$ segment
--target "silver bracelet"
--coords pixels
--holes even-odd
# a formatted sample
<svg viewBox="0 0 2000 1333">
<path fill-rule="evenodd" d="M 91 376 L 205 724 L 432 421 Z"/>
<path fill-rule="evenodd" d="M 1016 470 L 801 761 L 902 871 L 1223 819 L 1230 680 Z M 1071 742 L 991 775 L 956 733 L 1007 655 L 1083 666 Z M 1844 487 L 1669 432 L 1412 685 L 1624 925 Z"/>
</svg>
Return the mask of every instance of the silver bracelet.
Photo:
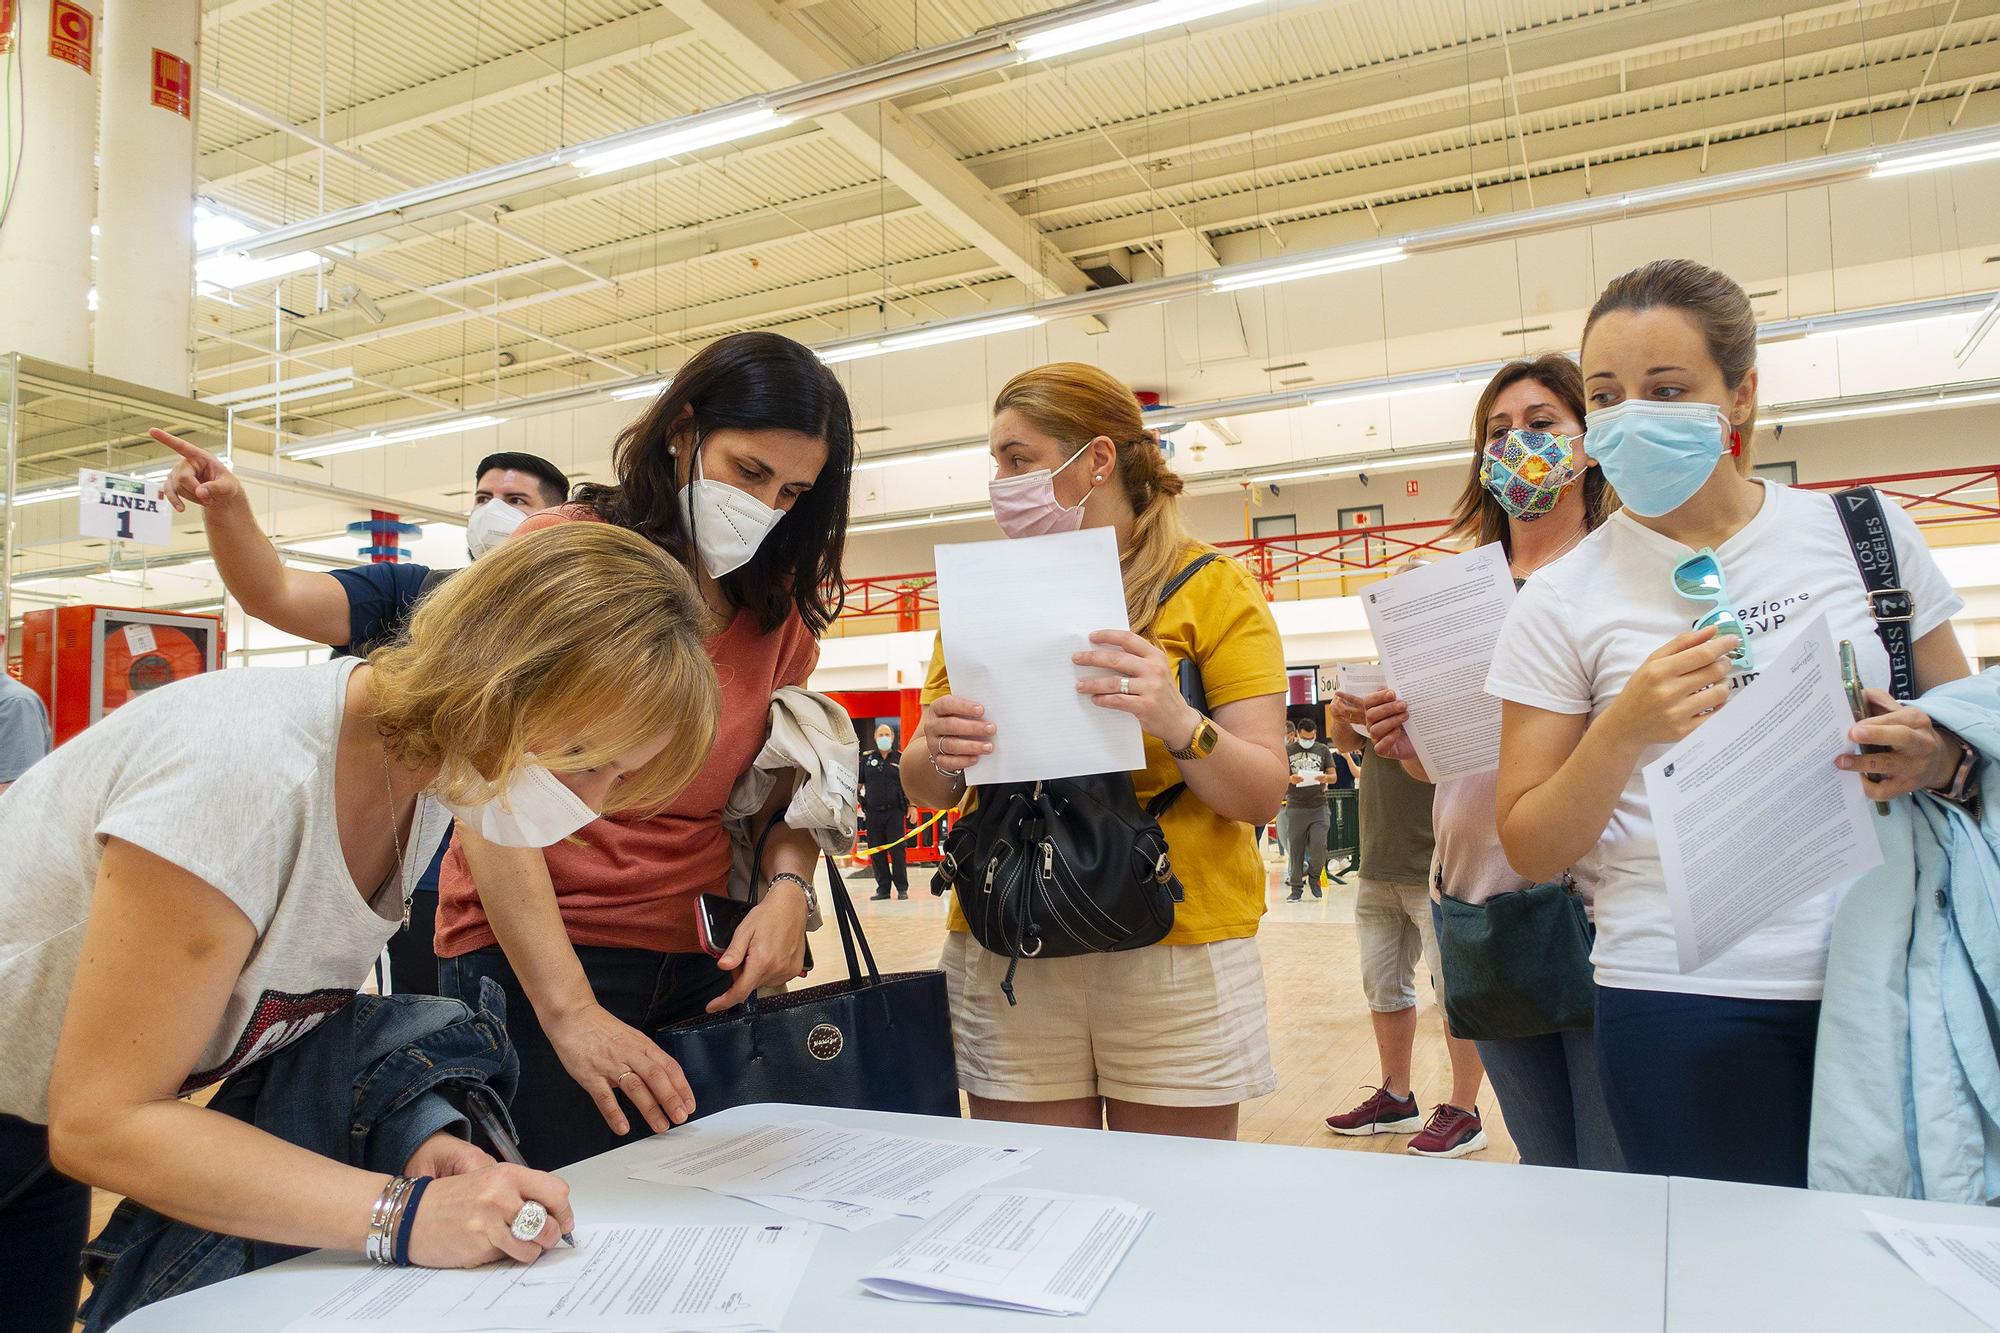
<svg viewBox="0 0 2000 1333">
<path fill-rule="evenodd" d="M 395 1233 L 395 1224 L 412 1183 L 410 1178 L 397 1176 L 385 1186 L 372 1205 L 365 1247 L 366 1257 L 380 1266 L 393 1265 L 393 1240 Z"/>
<path fill-rule="evenodd" d="M 767 889 L 781 881 L 792 883 L 800 889 L 806 901 L 809 914 L 818 913 L 819 907 L 816 891 L 811 883 L 799 875 L 788 871 L 779 871 L 767 877 Z"/>
</svg>

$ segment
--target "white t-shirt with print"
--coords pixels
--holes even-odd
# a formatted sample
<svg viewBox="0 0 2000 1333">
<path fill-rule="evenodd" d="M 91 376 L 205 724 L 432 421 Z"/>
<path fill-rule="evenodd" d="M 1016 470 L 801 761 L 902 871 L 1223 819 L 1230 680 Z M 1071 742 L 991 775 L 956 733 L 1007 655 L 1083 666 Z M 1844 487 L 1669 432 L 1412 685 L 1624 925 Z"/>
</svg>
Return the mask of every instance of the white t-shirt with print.
<svg viewBox="0 0 2000 1333">
<path fill-rule="evenodd" d="M 1599 715 L 1612 703 L 1641 663 L 1669 639 L 1688 630 L 1713 605 L 1680 597 L 1670 574 L 1692 550 L 1639 524 L 1621 510 L 1562 559 L 1535 574 L 1517 597 L 1498 646 L 1486 689 L 1500 698 L 1558 713 Z M 1649 747 L 1627 780 L 1606 830 L 1576 871 L 1595 886 L 1595 976 L 1605 986 L 1760 999 L 1813 1000 L 1821 995 L 1831 922 L 1841 891 L 1825 893 L 1778 914 L 1725 953 L 1692 973 L 1680 973 L 1658 847 L 1641 772 L 1670 747 Z M 1731 599 L 1748 635 L 1754 666 L 1783 655 L 1797 632 L 1824 614 L 1836 640 L 1852 640 L 1865 684 L 1886 691 L 1890 672 L 1846 535 L 1829 496 L 1764 481 L 1764 502 L 1751 522 L 1716 550 Z M 1913 641 L 1945 622 L 1963 607 L 1909 517 L 1895 502 L 1884 500 L 1902 577 L 1914 600 Z M 1753 842 L 1738 849 L 1743 875 L 1757 875 L 1761 851 Z M 1732 691 L 1755 679 L 1754 672 L 1731 677 Z"/>
<path fill-rule="evenodd" d="M 219 890 L 247 916 L 257 931 L 251 953 L 182 1091 L 212 1083 L 297 1039 L 351 1000 L 403 916 L 398 877 L 392 876 L 365 901 L 345 867 L 334 813 L 335 755 L 349 677 L 361 661 L 347 657 L 302 669 L 222 670 L 141 695 L 54 752 L 0 796 L 0 1033 L 0 1112 L 45 1123 L 48 1083 L 106 837 L 119 837 L 185 869 Z M 428 795 L 420 800 L 399 883 L 414 885 L 447 829 L 450 817 Z"/>
</svg>

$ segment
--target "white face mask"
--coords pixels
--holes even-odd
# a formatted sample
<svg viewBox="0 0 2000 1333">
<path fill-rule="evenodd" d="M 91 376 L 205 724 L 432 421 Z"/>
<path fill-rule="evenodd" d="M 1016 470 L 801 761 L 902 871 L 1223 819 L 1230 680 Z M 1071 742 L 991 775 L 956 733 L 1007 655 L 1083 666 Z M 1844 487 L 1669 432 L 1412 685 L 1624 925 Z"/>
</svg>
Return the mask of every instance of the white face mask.
<svg viewBox="0 0 2000 1333">
<path fill-rule="evenodd" d="M 472 559 L 476 560 L 502 544 L 525 520 L 527 513 L 513 505 L 497 499 L 482 502 L 474 508 L 467 521 L 467 548 Z"/>
<path fill-rule="evenodd" d="M 479 803 L 463 805 L 441 801 L 454 818 L 494 845 L 537 849 L 557 844 L 598 818 L 598 814 L 545 767 L 529 762 L 518 768 L 506 789 Z"/>
<path fill-rule="evenodd" d="M 690 482 L 679 494 L 683 517 L 693 532 L 694 542 L 706 570 L 718 580 L 747 563 L 784 514 L 736 487 L 701 476 L 701 446 L 696 444 Z"/>
</svg>

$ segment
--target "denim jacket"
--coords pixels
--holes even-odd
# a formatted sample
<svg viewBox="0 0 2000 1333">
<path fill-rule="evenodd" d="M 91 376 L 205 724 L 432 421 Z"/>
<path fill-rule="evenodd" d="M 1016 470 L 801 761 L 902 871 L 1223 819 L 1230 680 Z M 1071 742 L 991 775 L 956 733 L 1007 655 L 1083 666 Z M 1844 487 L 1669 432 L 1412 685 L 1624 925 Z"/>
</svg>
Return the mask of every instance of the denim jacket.
<svg viewBox="0 0 2000 1333">
<path fill-rule="evenodd" d="M 2000 994 L 2000 670 L 1939 686 L 1914 703 L 1978 751 L 1981 791 L 1979 817 L 1926 793 L 1894 802 L 1889 817 L 1876 817 L 1886 862 L 1852 886 L 1837 909 L 1830 948 L 1816 1058 L 1808 1176 L 1812 1188 L 1978 1204 L 2000 1197 L 2000 1046 L 1996 1046 L 1993 998 Z"/>
<path fill-rule="evenodd" d="M 519 1060 L 506 1035 L 504 992 L 490 979 L 482 981 L 477 1013 L 456 1000 L 429 996 L 359 997 L 304 1038 L 228 1079 L 208 1107 L 236 1117 L 308 1151 L 374 1172 L 398 1174 L 418 1147 L 439 1130 L 465 1134 L 468 1122 L 456 1105 L 470 1095 L 483 1095 L 505 1120 L 518 1078 Z M 127 1199 L 84 1253 L 92 1292 L 82 1311 L 85 1333 L 99 1333 L 142 1306 L 294 1257 L 302 1249 L 228 1236 L 176 1221 Z"/>
</svg>

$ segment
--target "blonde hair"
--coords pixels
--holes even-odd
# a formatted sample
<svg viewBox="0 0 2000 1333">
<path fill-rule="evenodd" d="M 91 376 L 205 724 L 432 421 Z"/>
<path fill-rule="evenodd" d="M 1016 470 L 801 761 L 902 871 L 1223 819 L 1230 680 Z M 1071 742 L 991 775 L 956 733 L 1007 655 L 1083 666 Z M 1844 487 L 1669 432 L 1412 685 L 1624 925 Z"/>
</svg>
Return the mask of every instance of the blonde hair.
<svg viewBox="0 0 2000 1333">
<path fill-rule="evenodd" d="M 604 814 L 649 814 L 666 807 L 699 769 L 710 748 L 719 710 L 718 684 L 701 635 L 706 611 L 691 577 L 670 556 L 632 532 L 605 524 L 576 521 L 510 541 L 443 583 L 420 603 L 404 637 L 369 657 L 379 728 L 392 757 L 406 764 L 439 766 L 434 790 L 447 800 L 475 804 L 506 783 L 528 759 L 561 774 L 595 769 L 646 738 L 668 733 L 673 738 L 657 757 L 613 786 Z"/>
<path fill-rule="evenodd" d="M 1102 435 L 1115 445 L 1117 478 L 1135 515 L 1130 544 L 1121 554 L 1124 590 L 1133 631 L 1143 635 L 1150 629 L 1162 590 L 1185 563 L 1190 542 L 1179 509 L 1184 480 L 1166 465 L 1156 434 L 1146 427 L 1139 404 L 1131 389 L 1096 366 L 1064 361 L 1025 371 L 1008 381 L 994 401 L 993 415 L 1013 410 L 1035 429 L 1075 449 Z"/>
<path fill-rule="evenodd" d="M 1726 274 L 1690 259 L 1657 260 L 1617 276 L 1608 284 L 1589 311 L 1581 342 L 1586 344 L 1595 325 L 1602 316 L 1617 311 L 1639 312 L 1663 308 L 1685 312 L 1701 332 L 1710 356 L 1721 371 L 1726 387 L 1735 392 L 1757 365 L 1757 323 L 1752 304 L 1742 287 Z M 1746 420 L 1736 428 L 1741 443 L 1734 460 L 1739 474 L 1748 477 L 1754 468 L 1753 441 L 1758 407 L 1753 396 Z"/>
</svg>

